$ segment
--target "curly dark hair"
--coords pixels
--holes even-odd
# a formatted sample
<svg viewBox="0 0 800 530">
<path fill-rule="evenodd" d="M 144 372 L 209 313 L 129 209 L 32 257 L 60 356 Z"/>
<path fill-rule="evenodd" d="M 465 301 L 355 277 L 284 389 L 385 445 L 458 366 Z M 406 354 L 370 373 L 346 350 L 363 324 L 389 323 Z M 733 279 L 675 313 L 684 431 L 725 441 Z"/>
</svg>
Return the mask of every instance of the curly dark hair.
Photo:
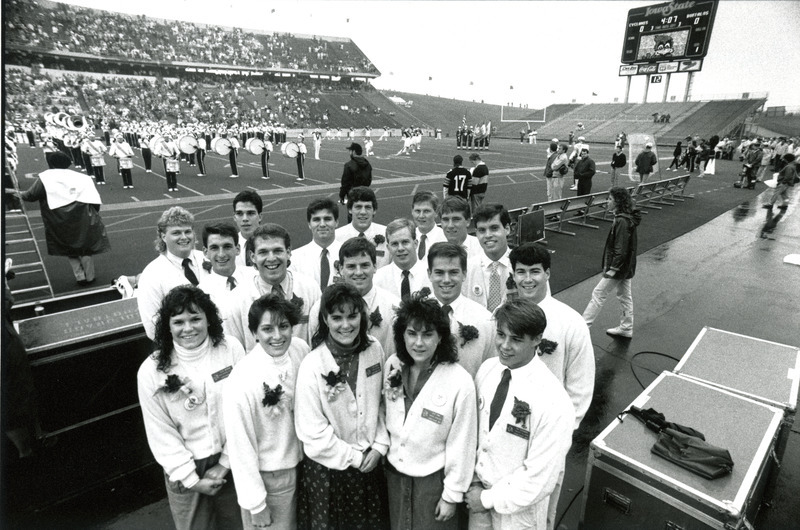
<svg viewBox="0 0 800 530">
<path fill-rule="evenodd" d="M 406 365 L 413 365 L 414 361 L 406 349 L 404 333 L 408 327 L 428 331 L 432 330 L 437 332 L 441 340 L 434 353 L 431 362 L 436 363 L 452 363 L 458 361 L 458 352 L 456 342 L 451 332 L 449 319 L 435 298 L 429 297 L 430 293 L 429 288 L 416 292 L 402 301 L 396 312 L 397 317 L 393 325 L 394 339 L 398 359 Z"/>
<path fill-rule="evenodd" d="M 255 300 L 250 307 L 248 314 L 248 329 L 255 335 L 263 317 L 264 313 L 268 312 L 277 317 L 285 317 L 292 327 L 296 326 L 300 321 L 302 314 L 301 309 L 291 301 L 275 294 L 269 293 Z"/>
<path fill-rule="evenodd" d="M 354 286 L 344 283 L 336 283 L 326 288 L 322 295 L 318 319 L 318 328 L 313 337 L 311 347 L 313 349 L 324 343 L 330 334 L 330 330 L 325 319 L 330 313 L 336 310 L 343 310 L 351 305 L 354 310 L 360 313 L 360 326 L 358 336 L 356 340 L 357 346 L 354 353 L 358 354 L 367 349 L 372 342 L 368 337 L 369 324 L 366 304 L 362 297 Z"/>
<path fill-rule="evenodd" d="M 635 207 L 633 200 L 628 190 L 622 187 L 612 187 L 609 191 L 609 195 L 614 201 L 616 209 L 618 213 L 632 213 Z"/>
<path fill-rule="evenodd" d="M 183 285 L 174 288 L 167 293 L 163 300 L 159 310 L 155 328 L 155 336 L 154 341 L 156 350 L 154 354 L 158 362 L 157 370 L 167 373 L 172 365 L 172 354 L 174 347 L 173 339 L 170 328 L 170 318 L 187 310 L 191 312 L 203 311 L 208 321 L 208 334 L 214 347 L 224 340 L 222 320 L 215 305 L 208 294 L 194 286 L 188 285 Z"/>
</svg>

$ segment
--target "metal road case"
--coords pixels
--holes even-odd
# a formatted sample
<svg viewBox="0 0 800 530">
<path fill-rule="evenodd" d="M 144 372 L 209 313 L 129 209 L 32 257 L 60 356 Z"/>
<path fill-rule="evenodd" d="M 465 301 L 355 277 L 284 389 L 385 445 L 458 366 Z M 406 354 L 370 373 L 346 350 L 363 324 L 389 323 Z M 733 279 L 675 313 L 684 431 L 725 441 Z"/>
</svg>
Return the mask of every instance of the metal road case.
<svg viewBox="0 0 800 530">
<path fill-rule="evenodd" d="M 800 348 L 776 343 L 709 327 L 704 327 L 673 371 L 678 374 L 784 409 L 789 414 L 795 414 L 798 400 L 798 388 L 800 384 Z"/>
<path fill-rule="evenodd" d="M 665 371 L 631 404 L 643 408 L 653 408 L 665 415 L 667 420 L 694 428 L 704 433 L 708 443 L 728 449 L 734 462 L 732 474 L 715 480 L 706 480 L 650 452 L 658 436 L 629 414 L 614 420 L 591 444 L 581 515 L 581 529 L 629 528 L 690 529 L 709 528 L 731 530 L 750 527 L 757 514 L 767 485 L 776 478 L 777 462 L 773 455 L 773 448 L 783 424 L 783 410 Z"/>
</svg>

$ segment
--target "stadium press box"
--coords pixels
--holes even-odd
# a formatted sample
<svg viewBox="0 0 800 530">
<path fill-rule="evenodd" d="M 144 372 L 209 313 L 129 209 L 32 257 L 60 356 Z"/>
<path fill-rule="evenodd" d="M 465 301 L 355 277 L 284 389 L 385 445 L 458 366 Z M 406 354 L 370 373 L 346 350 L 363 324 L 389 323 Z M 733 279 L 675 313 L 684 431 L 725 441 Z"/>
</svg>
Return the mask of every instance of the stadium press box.
<svg viewBox="0 0 800 530">
<path fill-rule="evenodd" d="M 734 462 L 732 474 L 713 480 L 706 479 L 650 452 L 658 436 L 633 416 L 623 415 L 613 421 L 591 444 L 584 491 L 580 527 L 584 529 L 718 529 L 733 530 L 751 528 L 765 495 L 776 478 L 778 466 L 773 449 L 784 427 L 783 410 L 680 375 L 664 371 L 630 406 L 652 408 L 664 414 L 667 420 L 697 429 L 704 434 L 708 443 L 728 449 Z"/>
</svg>

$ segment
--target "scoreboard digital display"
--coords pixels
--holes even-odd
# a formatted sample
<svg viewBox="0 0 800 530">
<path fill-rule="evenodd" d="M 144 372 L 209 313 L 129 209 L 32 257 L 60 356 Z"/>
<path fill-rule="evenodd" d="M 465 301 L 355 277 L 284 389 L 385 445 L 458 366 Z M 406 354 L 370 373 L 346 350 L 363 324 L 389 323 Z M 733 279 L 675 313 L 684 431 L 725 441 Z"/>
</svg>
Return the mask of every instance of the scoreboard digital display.
<svg viewBox="0 0 800 530">
<path fill-rule="evenodd" d="M 621 63 L 627 64 L 634 63 L 670 61 L 685 59 L 702 59 L 707 53 L 718 0 L 698 1 L 696 0 L 677 1 L 632 9 L 628 13 Z"/>
</svg>

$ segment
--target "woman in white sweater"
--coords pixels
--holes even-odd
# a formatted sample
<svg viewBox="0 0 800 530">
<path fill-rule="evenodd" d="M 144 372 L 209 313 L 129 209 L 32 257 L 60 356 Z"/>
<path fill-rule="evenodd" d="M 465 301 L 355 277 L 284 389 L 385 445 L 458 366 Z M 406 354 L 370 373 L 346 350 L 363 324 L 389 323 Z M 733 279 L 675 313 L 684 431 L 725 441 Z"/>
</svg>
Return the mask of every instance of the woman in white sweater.
<svg viewBox="0 0 800 530">
<path fill-rule="evenodd" d="M 226 441 L 222 415 L 222 399 L 223 389 L 234 366 L 244 355 L 243 347 L 234 339 L 224 337 L 222 323 L 215 306 L 208 295 L 196 287 L 187 285 L 177 287 L 168 292 L 160 307 L 155 330 L 156 352 L 143 362 L 138 372 L 138 391 L 148 442 L 156 460 L 164 469 L 169 504 L 177 529 L 241 528 L 241 521 L 232 480 L 226 479 L 230 466 L 226 450 Z"/>
<path fill-rule="evenodd" d="M 312 340 L 313 349 L 301 364 L 297 379 L 295 405 L 295 427 L 306 456 L 302 464 L 302 485 L 298 501 L 300 527 L 316 529 L 382 529 L 387 527 L 388 517 L 383 469 L 378 464 L 388 448 L 388 434 L 380 411 L 383 349 L 367 332 L 368 322 L 365 302 L 353 285 L 338 283 L 326 288 L 322 296 L 319 317 L 319 327 Z"/>
<path fill-rule="evenodd" d="M 476 390 L 470 374 L 457 362 L 457 349 L 448 318 L 434 298 L 428 298 L 429 290 L 425 289 L 404 300 L 397 311 L 394 333 L 397 354 L 389 358 L 384 369 L 384 398 L 386 422 L 391 441 L 386 464 L 391 529 L 457 529 L 456 505 L 461 502 L 472 480 L 476 456 L 477 436 Z"/>
<path fill-rule="evenodd" d="M 302 313 L 297 305 L 279 296 L 270 294 L 253 301 L 248 314 L 248 327 L 258 343 L 233 370 L 224 395 L 225 424 L 231 468 L 236 477 L 236 491 L 242 511 L 242 521 L 245 529 L 268 527 L 275 530 L 288 530 L 297 528 L 296 508 L 297 466 L 302 458 L 302 447 L 295 433 L 294 420 L 295 388 L 299 366 L 309 351 L 307 343 L 292 336 L 294 326 L 299 323 Z"/>
</svg>

